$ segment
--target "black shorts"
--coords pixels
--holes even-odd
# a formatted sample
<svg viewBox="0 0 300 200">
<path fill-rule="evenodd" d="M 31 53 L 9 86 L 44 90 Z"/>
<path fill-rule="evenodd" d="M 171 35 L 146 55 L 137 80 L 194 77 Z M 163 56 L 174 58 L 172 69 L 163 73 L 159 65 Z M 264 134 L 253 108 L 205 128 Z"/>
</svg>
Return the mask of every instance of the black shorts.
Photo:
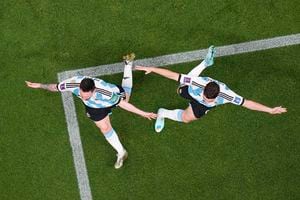
<svg viewBox="0 0 300 200">
<path fill-rule="evenodd" d="M 196 118 L 199 118 L 205 115 L 210 110 L 215 107 L 208 107 L 202 104 L 201 104 L 192 97 L 188 92 L 188 86 L 180 86 L 177 91 L 180 96 L 188 100 L 190 100 L 190 104 L 192 108 L 194 114 Z"/>
<path fill-rule="evenodd" d="M 95 121 L 99 121 L 103 119 L 108 115 L 112 113 L 112 111 L 111 109 L 115 107 L 119 104 L 120 101 L 118 101 L 115 105 L 105 108 L 92 108 L 85 105 L 86 110 L 86 114 L 91 120 Z M 124 99 L 126 98 L 125 93 L 125 91 L 121 86 L 117 85 L 120 91 L 120 94 L 122 94 L 122 99 Z"/>
</svg>

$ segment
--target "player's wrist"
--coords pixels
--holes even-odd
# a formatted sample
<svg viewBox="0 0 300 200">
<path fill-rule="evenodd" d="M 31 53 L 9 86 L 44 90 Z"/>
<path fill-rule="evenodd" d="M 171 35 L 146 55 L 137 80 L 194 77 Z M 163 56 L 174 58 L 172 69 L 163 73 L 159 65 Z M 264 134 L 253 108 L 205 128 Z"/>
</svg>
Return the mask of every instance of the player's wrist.
<svg viewBox="0 0 300 200">
<path fill-rule="evenodd" d="M 272 108 L 268 108 L 267 111 L 269 114 L 273 114 L 273 110 L 275 109 Z"/>
</svg>

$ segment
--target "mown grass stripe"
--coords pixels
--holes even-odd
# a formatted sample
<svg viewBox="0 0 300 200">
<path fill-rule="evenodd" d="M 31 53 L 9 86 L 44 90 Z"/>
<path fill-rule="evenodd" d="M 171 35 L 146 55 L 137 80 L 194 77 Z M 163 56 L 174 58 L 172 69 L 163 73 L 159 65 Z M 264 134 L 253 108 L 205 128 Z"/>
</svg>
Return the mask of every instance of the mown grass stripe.
<svg viewBox="0 0 300 200">
<path fill-rule="evenodd" d="M 85 162 L 83 150 L 80 138 L 79 128 L 75 108 L 74 101 L 71 93 L 62 93 L 62 98 L 67 124 L 74 161 L 80 194 L 81 200 L 92 200 L 92 196 Z M 257 51 L 300 44 L 300 33 L 296 34 L 253 41 L 217 47 L 216 57 L 226 56 Z M 204 58 L 207 52 L 207 49 L 203 49 L 199 50 L 173 54 L 156 57 L 137 60 L 134 62 L 138 65 L 153 66 L 163 66 L 196 61 Z M 98 76 L 118 73 L 123 72 L 124 63 L 114 63 L 116 64 L 111 64 L 68 71 L 58 73 L 58 80 L 61 81 L 75 75 Z"/>
</svg>

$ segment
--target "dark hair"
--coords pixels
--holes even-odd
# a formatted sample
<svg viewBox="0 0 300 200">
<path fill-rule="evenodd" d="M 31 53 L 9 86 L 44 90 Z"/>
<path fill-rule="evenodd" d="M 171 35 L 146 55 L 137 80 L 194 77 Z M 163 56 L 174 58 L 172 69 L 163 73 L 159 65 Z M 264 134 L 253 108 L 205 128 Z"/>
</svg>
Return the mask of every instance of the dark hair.
<svg viewBox="0 0 300 200">
<path fill-rule="evenodd" d="M 204 96 L 209 99 L 213 99 L 217 97 L 220 91 L 220 89 L 219 85 L 215 82 L 210 82 L 205 86 L 204 91 Z"/>
<path fill-rule="evenodd" d="M 86 92 L 93 91 L 95 88 L 95 84 L 93 79 L 89 78 L 85 78 L 81 81 L 80 85 L 80 89 L 84 92 Z"/>
</svg>

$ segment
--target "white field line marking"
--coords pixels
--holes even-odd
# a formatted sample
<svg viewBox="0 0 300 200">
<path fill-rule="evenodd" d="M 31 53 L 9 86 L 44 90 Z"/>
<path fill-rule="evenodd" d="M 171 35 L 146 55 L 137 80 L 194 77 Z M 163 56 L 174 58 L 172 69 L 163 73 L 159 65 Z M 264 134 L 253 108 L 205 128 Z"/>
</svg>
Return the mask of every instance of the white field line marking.
<svg viewBox="0 0 300 200">
<path fill-rule="evenodd" d="M 71 145 L 73 157 L 78 184 L 81 200 L 92 200 L 92 196 L 89 181 L 88 174 L 86 169 L 86 165 L 83 152 L 79 129 L 77 117 L 75 109 L 74 99 L 73 98 L 72 93 L 67 92 L 63 92 L 62 95 L 63 106 L 64 108 L 67 125 L 69 136 L 69 140 Z M 60 73 L 58 77 L 58 81 L 60 82 L 64 80 L 68 77 L 68 73 L 63 73 L 65 74 Z"/>
<path fill-rule="evenodd" d="M 71 93 L 62 93 L 62 98 L 67 124 L 70 141 L 78 183 L 81 200 L 92 200 L 92 196 L 85 162 L 83 151 L 76 114 L 73 97 Z M 237 44 L 228 45 L 220 47 L 216 47 L 217 52 L 216 57 L 232 55 L 257 51 L 300 44 L 300 33 L 296 34 L 272 38 L 241 43 Z M 208 49 L 202 49 L 200 50 L 192 51 L 161 56 L 152 58 L 141 59 L 135 61 L 135 65 L 156 66 L 164 66 L 195 61 L 204 59 Z M 111 64 L 68 71 L 58 73 L 58 80 L 61 81 L 67 78 L 69 78 L 75 75 L 98 76 L 123 72 L 123 62 Z"/>
<path fill-rule="evenodd" d="M 218 57 L 232 55 L 251 52 L 281 47 L 300 44 L 300 33 L 296 34 L 266 39 L 247 42 L 229 45 L 219 47 L 215 47 L 217 52 L 215 57 Z M 180 53 L 172 54 L 150 58 L 142 59 L 134 61 L 136 65 L 153 66 L 163 66 L 190 62 L 199 60 L 204 59 L 208 49 L 202 49 L 198 50 Z M 70 76 L 80 75 L 91 76 L 98 76 L 118 73 L 123 72 L 123 68 L 124 66 L 122 62 L 118 63 L 110 64 L 86 68 L 79 69 L 75 70 L 67 71 Z"/>
</svg>

